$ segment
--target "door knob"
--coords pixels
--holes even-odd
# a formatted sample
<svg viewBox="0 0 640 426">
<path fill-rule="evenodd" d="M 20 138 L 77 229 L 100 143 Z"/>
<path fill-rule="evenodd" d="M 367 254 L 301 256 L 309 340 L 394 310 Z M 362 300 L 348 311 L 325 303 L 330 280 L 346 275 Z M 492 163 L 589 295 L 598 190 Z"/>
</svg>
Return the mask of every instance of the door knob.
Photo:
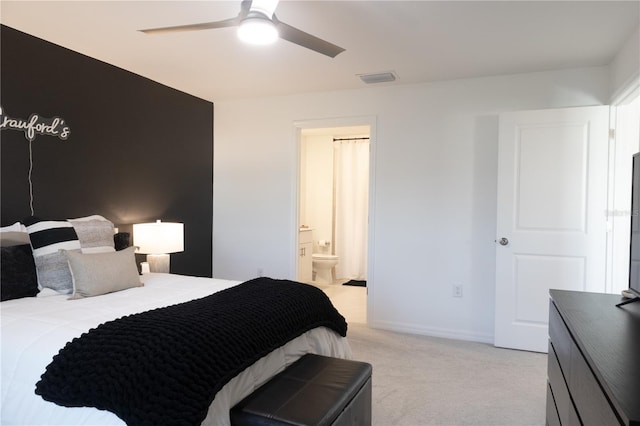
<svg viewBox="0 0 640 426">
<path fill-rule="evenodd" d="M 500 245 L 505 246 L 509 244 L 509 240 L 507 238 L 503 237 L 501 239 L 497 241 Z"/>
</svg>

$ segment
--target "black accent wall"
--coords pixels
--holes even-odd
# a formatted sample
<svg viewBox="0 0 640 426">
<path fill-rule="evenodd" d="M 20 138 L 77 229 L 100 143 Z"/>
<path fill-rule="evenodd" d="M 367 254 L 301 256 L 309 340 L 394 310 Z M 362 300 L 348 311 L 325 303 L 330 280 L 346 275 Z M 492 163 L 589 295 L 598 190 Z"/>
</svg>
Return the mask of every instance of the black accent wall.
<svg viewBox="0 0 640 426">
<path fill-rule="evenodd" d="M 171 272 L 200 276 L 212 276 L 213 160 L 213 104 L 108 64 L 61 47 L 5 26 L 0 26 L 0 101 L 5 117 L 28 119 L 34 113 L 46 118 L 61 117 L 72 131 L 67 141 L 48 135 L 37 135 L 32 143 L 33 167 L 32 173 L 34 214 L 42 218 L 61 219 L 100 214 L 111 220 L 123 231 L 130 231 L 133 223 L 161 220 L 183 222 L 185 227 L 185 251 L 171 255 Z M 0 219 L 4 227 L 31 215 L 29 199 L 29 142 L 22 131 L 4 129 L 0 131 L 1 189 Z"/>
</svg>

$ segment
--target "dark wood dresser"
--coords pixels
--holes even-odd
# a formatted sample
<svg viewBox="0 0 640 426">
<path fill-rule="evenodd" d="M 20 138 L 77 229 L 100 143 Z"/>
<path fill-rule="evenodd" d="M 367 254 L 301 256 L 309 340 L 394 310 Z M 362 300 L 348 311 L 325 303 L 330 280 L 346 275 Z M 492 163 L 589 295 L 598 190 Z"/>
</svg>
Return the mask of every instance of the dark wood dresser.
<svg viewBox="0 0 640 426">
<path fill-rule="evenodd" d="M 546 417 L 548 425 L 640 425 L 640 301 L 619 308 L 615 306 L 622 298 L 615 295 L 555 290 L 551 290 L 549 329 L 548 381 Z"/>
</svg>

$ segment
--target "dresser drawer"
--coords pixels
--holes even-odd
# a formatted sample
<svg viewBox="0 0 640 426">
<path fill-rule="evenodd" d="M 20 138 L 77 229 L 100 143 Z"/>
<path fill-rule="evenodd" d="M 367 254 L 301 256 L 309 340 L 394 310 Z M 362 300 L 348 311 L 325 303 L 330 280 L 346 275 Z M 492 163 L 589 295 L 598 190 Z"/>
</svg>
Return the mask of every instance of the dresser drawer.
<svg viewBox="0 0 640 426">
<path fill-rule="evenodd" d="M 557 408 L 554 400 L 553 395 L 550 383 L 547 386 L 547 391 L 546 414 L 546 426 L 560 426 L 561 424 L 560 420 L 558 416 Z"/>
<path fill-rule="evenodd" d="M 549 332 L 550 340 L 553 345 L 558 362 L 566 381 L 569 380 L 571 357 L 571 350 L 572 338 L 554 303 L 551 301 L 549 309 Z"/>
<path fill-rule="evenodd" d="M 599 384 L 578 348 L 573 345 L 571 360 L 572 364 L 571 377 L 569 382 L 569 386 L 576 408 L 580 414 L 582 421 L 584 425 L 604 426 L 609 425 L 619 425 L 621 424 L 612 408 Z"/>
<path fill-rule="evenodd" d="M 604 393 L 569 332 L 554 303 L 550 303 L 550 309 L 549 330 L 550 340 L 548 360 L 548 376 L 560 420 L 563 425 L 572 425 L 577 424 L 592 425 L 603 426 L 620 424 Z"/>
<path fill-rule="evenodd" d="M 568 388 L 561 370 L 552 342 L 549 342 L 548 361 L 548 379 L 558 416 L 562 425 L 580 425 L 580 420 L 571 399 Z M 549 399 L 547 399 L 547 414 L 549 411 Z"/>
</svg>

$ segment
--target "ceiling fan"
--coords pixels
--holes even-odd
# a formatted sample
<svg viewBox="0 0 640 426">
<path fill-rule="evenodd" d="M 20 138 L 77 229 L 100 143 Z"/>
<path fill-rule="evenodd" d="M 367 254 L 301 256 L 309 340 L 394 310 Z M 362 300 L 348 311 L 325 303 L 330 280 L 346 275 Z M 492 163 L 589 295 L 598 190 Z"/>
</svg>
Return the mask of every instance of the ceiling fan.
<svg viewBox="0 0 640 426">
<path fill-rule="evenodd" d="M 281 21 L 277 18 L 274 12 L 278 4 L 278 0 L 242 0 L 240 13 L 235 17 L 219 21 L 139 30 L 146 34 L 160 34 L 174 32 L 193 31 L 232 27 L 239 27 L 239 36 L 244 39 L 253 35 L 251 31 L 256 30 L 254 43 L 263 44 L 279 37 L 293 43 L 333 58 L 345 50 L 345 49 L 300 30 Z"/>
</svg>

